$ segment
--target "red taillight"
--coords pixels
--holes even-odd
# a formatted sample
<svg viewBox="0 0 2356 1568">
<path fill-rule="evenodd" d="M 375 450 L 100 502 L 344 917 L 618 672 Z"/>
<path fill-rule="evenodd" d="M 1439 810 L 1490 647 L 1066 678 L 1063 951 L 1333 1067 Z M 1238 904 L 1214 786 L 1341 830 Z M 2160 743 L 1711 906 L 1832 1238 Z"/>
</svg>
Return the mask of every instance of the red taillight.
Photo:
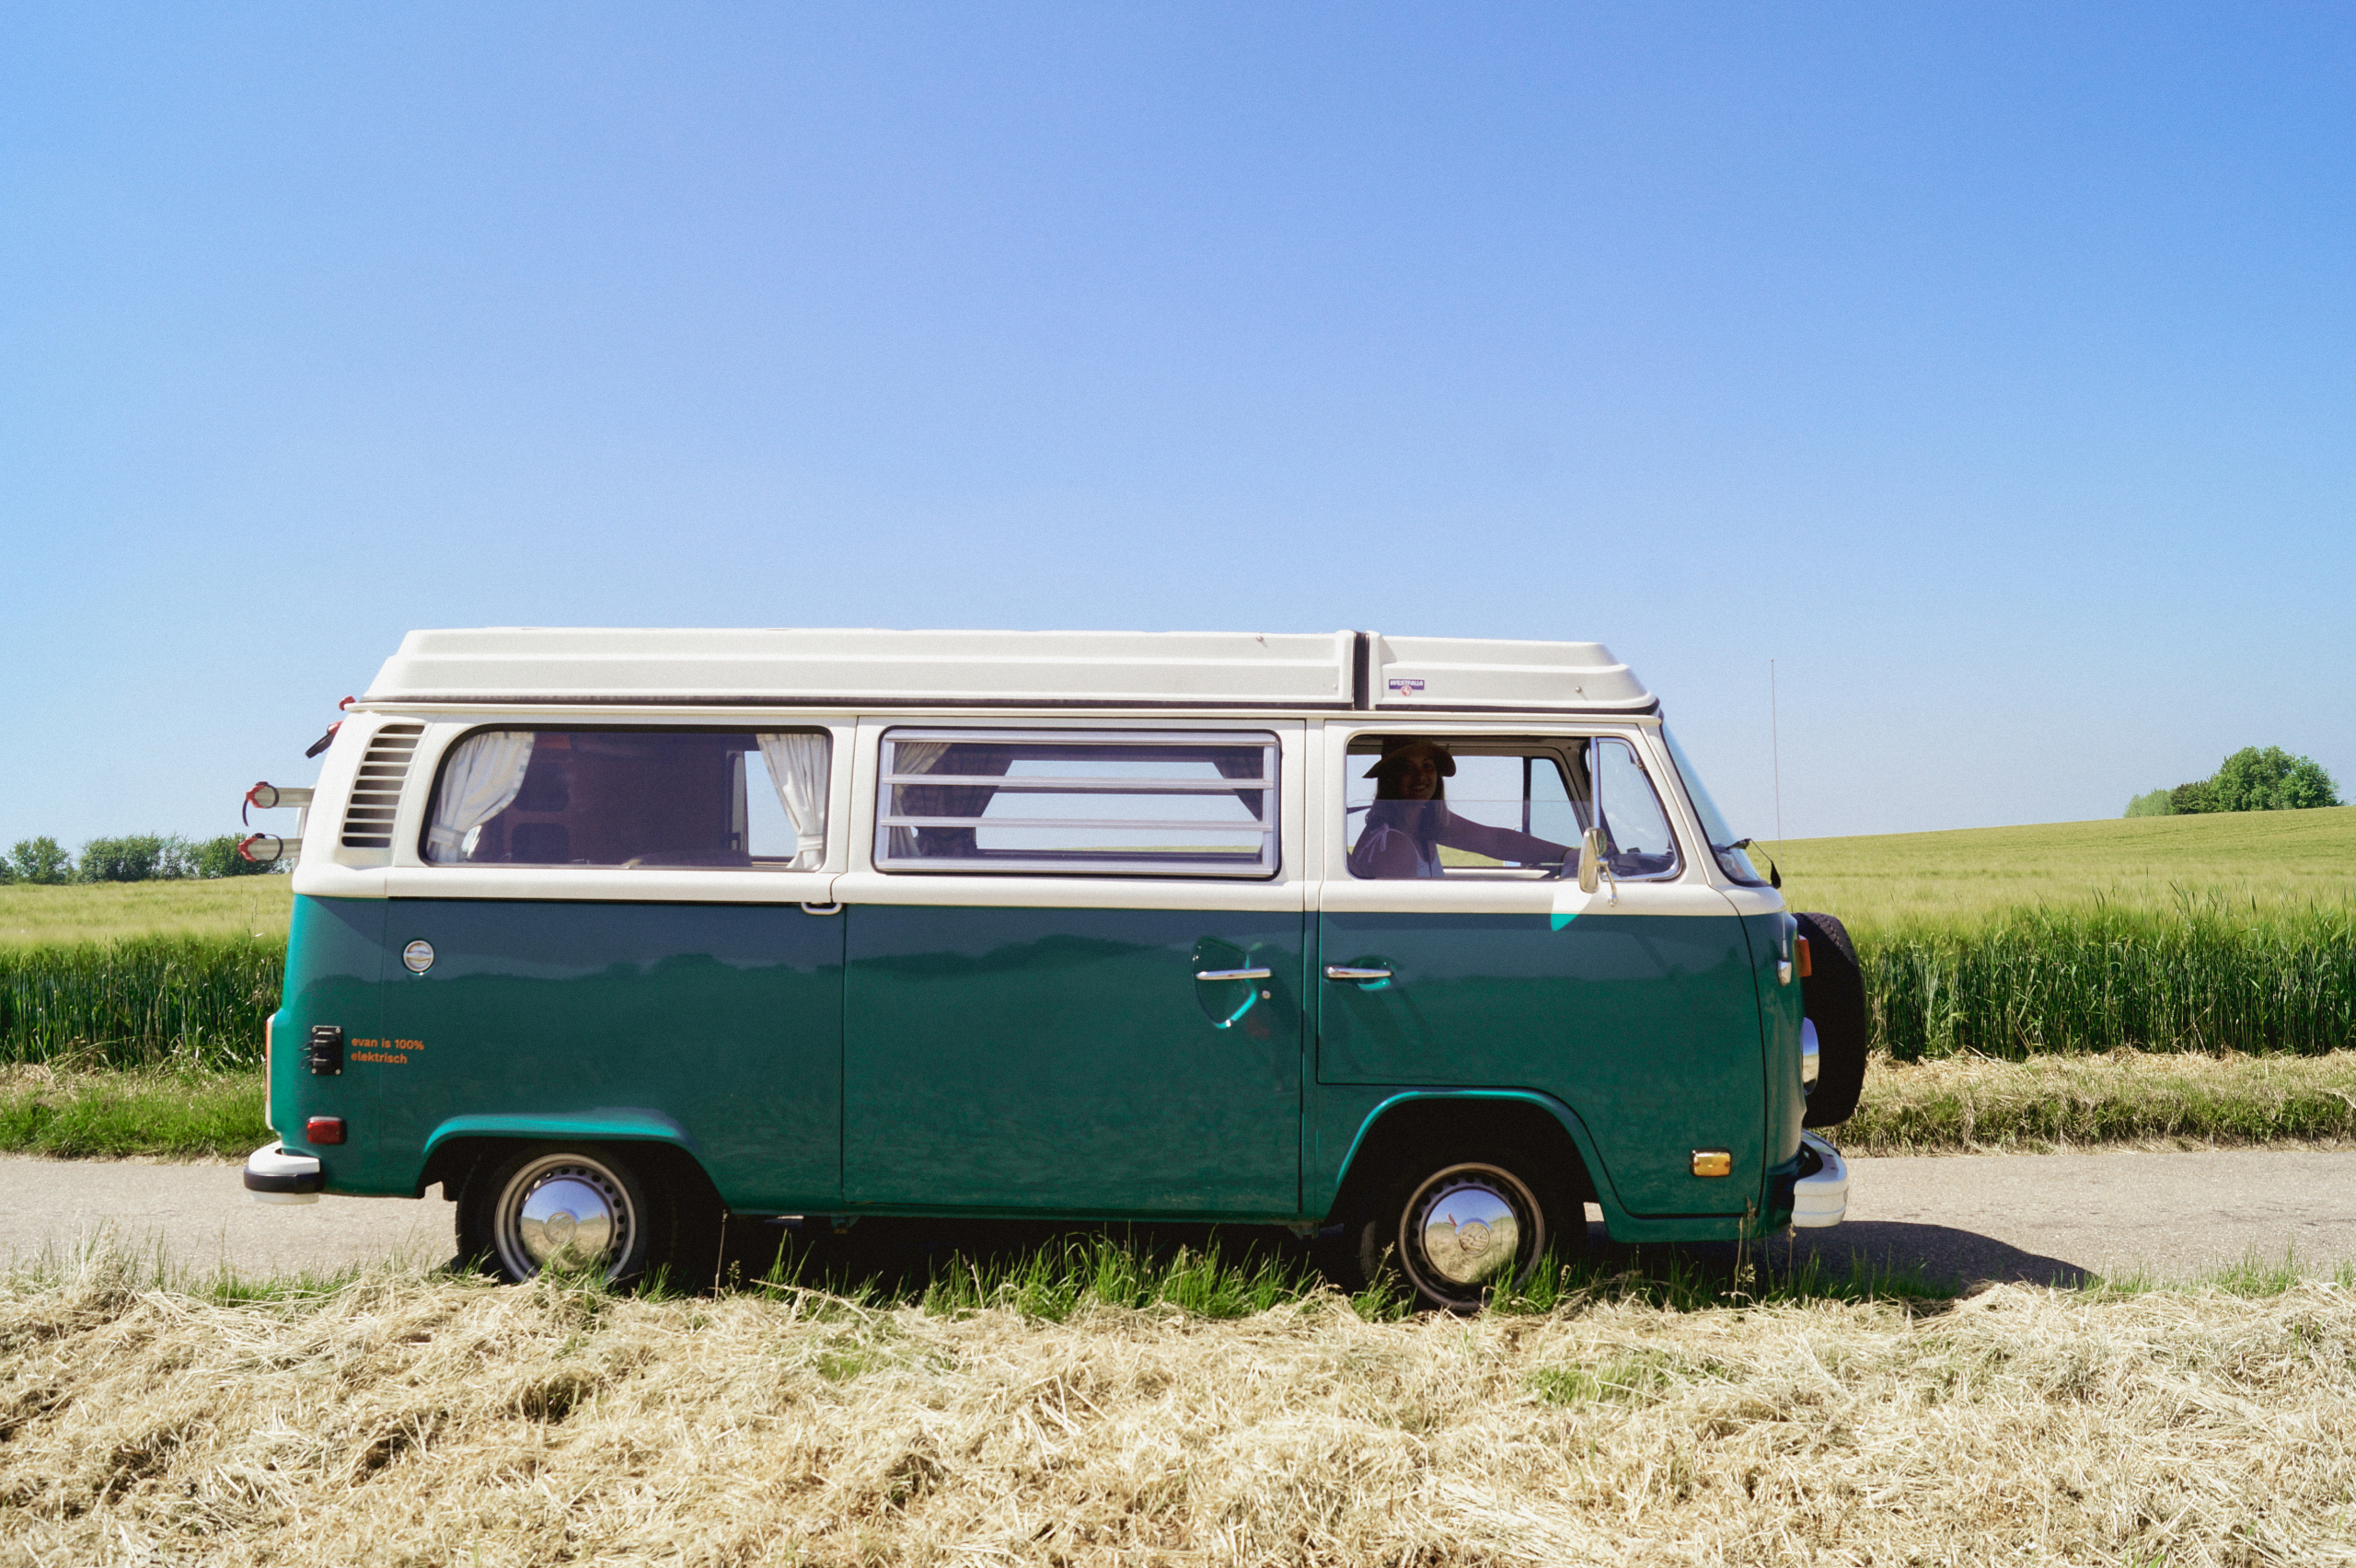
<svg viewBox="0 0 2356 1568">
<path fill-rule="evenodd" d="M 311 1117 L 306 1124 L 306 1141 L 314 1145 L 329 1146 L 341 1145 L 345 1141 L 345 1126 L 342 1119 L 335 1117 Z"/>
<path fill-rule="evenodd" d="M 1796 938 L 1796 972 L 1803 980 L 1812 974 L 1809 942 L 1806 937 Z"/>
</svg>

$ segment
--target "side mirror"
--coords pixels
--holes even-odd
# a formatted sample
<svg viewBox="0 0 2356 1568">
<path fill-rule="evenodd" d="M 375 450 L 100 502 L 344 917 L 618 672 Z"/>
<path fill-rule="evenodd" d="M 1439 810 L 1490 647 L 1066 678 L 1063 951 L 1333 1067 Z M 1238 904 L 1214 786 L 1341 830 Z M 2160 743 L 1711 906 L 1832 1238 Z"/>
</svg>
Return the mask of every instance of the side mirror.
<svg viewBox="0 0 2356 1568">
<path fill-rule="evenodd" d="M 1604 840 L 1600 827 L 1588 827 L 1583 836 L 1577 875 L 1577 885 L 1582 893 L 1592 894 L 1599 890 L 1603 873 Z"/>
</svg>

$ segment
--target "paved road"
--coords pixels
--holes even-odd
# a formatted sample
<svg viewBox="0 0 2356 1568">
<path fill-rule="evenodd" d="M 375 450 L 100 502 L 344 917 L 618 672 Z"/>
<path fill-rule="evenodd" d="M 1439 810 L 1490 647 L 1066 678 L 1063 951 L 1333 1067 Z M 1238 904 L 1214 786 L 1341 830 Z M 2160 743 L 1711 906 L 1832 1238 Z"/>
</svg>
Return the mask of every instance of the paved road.
<svg viewBox="0 0 2356 1568">
<path fill-rule="evenodd" d="M 1830 1230 L 1798 1233 L 1795 1244 L 1839 1267 L 1855 1256 L 1952 1278 L 2074 1282 L 2094 1274 L 2140 1270 L 2160 1278 L 2184 1278 L 2255 1255 L 2279 1262 L 2288 1251 L 2311 1266 L 2356 1261 L 2356 1153 L 2228 1150 L 1855 1159 L 1848 1221 Z M 0 1156 L 0 1258 L 59 1253 L 95 1235 L 164 1253 L 182 1266 L 259 1276 L 394 1259 L 435 1264 L 452 1253 L 451 1206 L 436 1197 L 419 1202 L 327 1197 L 313 1206 L 265 1206 L 248 1198 L 236 1165 L 59 1161 Z M 979 1228 L 924 1227 L 923 1242 L 988 1245 Z M 738 1249 L 757 1249 L 772 1232 L 745 1226 Z"/>
</svg>

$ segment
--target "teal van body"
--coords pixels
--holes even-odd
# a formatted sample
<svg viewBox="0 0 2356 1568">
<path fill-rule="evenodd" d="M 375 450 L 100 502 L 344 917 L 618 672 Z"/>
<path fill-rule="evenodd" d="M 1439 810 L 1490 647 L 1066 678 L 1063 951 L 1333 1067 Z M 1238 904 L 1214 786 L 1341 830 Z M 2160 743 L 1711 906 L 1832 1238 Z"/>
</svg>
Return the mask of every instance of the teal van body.
<svg viewBox="0 0 2356 1568">
<path fill-rule="evenodd" d="M 1323 1217 L 1348 1159 L 1380 1110 L 1438 1096 L 1518 1097 L 1546 1108 L 1581 1145 L 1620 1235 L 1703 1239 L 1748 1212 L 1771 1225 L 1768 1148 L 1796 1148 L 1802 1097 L 1768 1087 L 1797 1081 L 1798 993 L 1773 979 L 1779 917 L 1664 922 L 1588 915 L 1564 932 L 1533 917 L 1472 917 L 1461 932 L 1432 933 L 1383 916 L 1330 922 L 1322 938 L 1337 963 L 1380 956 L 1402 966 L 1391 987 L 1328 998 L 1316 1037 L 1304 1030 L 1305 923 L 1205 922 L 1188 913 L 875 908 L 818 921 L 791 906 L 297 898 L 279 1037 L 338 1022 L 358 1042 L 342 1076 L 313 1078 L 292 1051 L 272 1061 L 271 1099 L 289 1147 L 321 1158 L 339 1193 L 417 1196 L 432 1153 L 447 1137 L 502 1136 L 667 1140 L 698 1159 L 731 1208 L 747 1213 L 1036 1214 L 1295 1223 Z M 1191 979 L 1207 952 L 1268 962 L 1286 978 L 1226 1028 L 1234 1002 Z M 1758 1181 L 1730 1198 L 1658 1150 L 1722 1144 Z M 300 1130 L 310 1116 L 339 1116 L 363 1136 L 341 1147 L 308 1147 Z M 438 955 L 429 974 L 406 971 L 399 950 L 422 938 Z"/>
<path fill-rule="evenodd" d="M 373 688 L 355 737 L 331 750 L 314 811 L 349 803 L 341 838 L 303 848 L 283 1007 L 272 1021 L 268 1094 L 279 1162 L 315 1173 L 306 1191 L 415 1198 L 436 1183 L 494 1230 L 510 1205 L 512 1274 L 603 1201 L 618 1226 L 647 1200 L 628 1150 L 658 1145 L 740 1216 L 1052 1216 L 1278 1224 L 1330 1234 L 1365 1211 L 1369 1247 L 1423 1246 L 1399 1205 L 1472 1245 L 1551 1226 L 1560 1246 L 1592 1201 L 1617 1239 L 1694 1239 L 1762 1234 L 1786 1223 L 1812 1159 L 1803 1148 L 1807 1043 L 1789 914 L 1697 824 L 1646 699 L 1593 711 L 1368 713 L 1364 647 L 1341 721 L 1276 701 L 1261 716 L 965 712 L 948 700 L 913 721 L 838 702 L 724 718 L 651 699 L 625 717 L 561 694 L 501 702 Z M 1369 879 L 1369 844 L 1403 808 L 1356 803 L 1395 754 L 1423 748 L 1458 781 L 1446 832 L 1519 859 L 1425 846 L 1413 884 Z M 584 803 L 627 791 L 684 817 L 711 779 L 721 851 L 599 846 L 611 824 Z M 1383 1195 L 1424 1147 L 1474 1170 L 1486 1127 L 1513 1156 L 1455 1205 Z M 793 823 L 781 853 L 762 860 L 747 813 L 765 765 Z M 537 1149 L 578 1161 L 502 1197 L 466 1193 Z M 1595 893 L 1567 885 L 1581 856 L 1601 864 Z M 368 790 L 387 800 L 379 830 L 356 814 Z M 1453 1303 L 1445 1249 L 1426 1296 Z M 307 1043 L 323 1030 L 341 1053 L 333 1071 Z M 1519 769 L 1520 798 L 1476 793 Z M 595 1192 L 549 1219 L 548 1193 Z"/>
</svg>

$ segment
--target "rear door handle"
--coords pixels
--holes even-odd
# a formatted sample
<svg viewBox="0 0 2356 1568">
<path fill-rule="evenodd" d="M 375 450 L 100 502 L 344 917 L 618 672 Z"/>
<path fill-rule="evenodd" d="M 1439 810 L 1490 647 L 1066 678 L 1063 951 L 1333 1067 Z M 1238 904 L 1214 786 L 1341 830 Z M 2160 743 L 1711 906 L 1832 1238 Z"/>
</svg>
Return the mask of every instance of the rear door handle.
<svg viewBox="0 0 2356 1568">
<path fill-rule="evenodd" d="M 1392 978 L 1392 971 L 1382 968 L 1359 968 L 1342 965 L 1326 965 L 1323 970 L 1324 976 L 1329 980 L 1350 983 L 1363 983 L 1386 980 Z"/>
<path fill-rule="evenodd" d="M 1272 978 L 1272 970 L 1265 967 L 1197 971 L 1194 977 L 1200 982 L 1254 981 Z"/>
</svg>

